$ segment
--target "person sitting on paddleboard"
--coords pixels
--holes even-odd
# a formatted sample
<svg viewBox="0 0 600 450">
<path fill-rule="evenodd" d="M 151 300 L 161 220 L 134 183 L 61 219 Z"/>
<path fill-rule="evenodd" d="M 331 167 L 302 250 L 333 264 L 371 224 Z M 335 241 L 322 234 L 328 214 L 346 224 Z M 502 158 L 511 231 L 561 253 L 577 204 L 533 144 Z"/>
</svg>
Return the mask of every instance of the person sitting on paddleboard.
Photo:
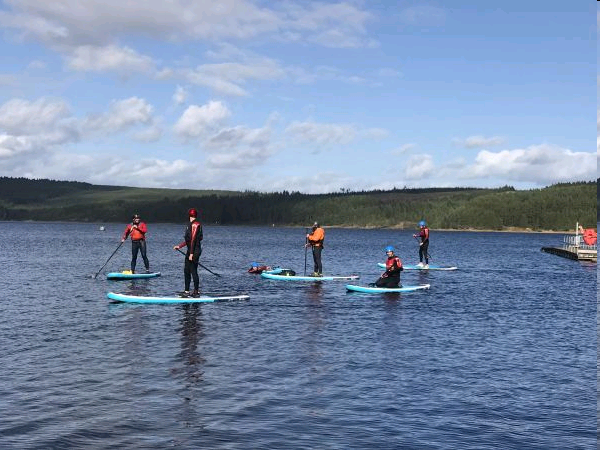
<svg viewBox="0 0 600 450">
<path fill-rule="evenodd" d="M 193 297 L 199 297 L 199 278 L 198 273 L 199 259 L 202 251 L 201 242 L 203 238 L 203 234 L 201 222 L 197 219 L 198 211 L 194 208 L 188 209 L 189 222 L 186 227 L 184 241 L 179 244 L 174 246 L 174 250 L 179 250 L 185 246 L 188 249 L 185 255 L 184 272 L 184 284 L 185 282 L 184 292 L 180 295 L 183 297 L 189 297 L 191 280 L 193 279 L 194 289 L 191 295 Z"/>
<path fill-rule="evenodd" d="M 261 265 L 256 262 L 252 262 L 250 269 L 248 269 L 248 273 L 254 273 L 259 274 L 263 272 L 264 271 L 273 269 L 269 266 L 265 265 Z"/>
<path fill-rule="evenodd" d="M 321 254 L 324 247 L 324 241 L 325 233 L 323 228 L 321 228 L 317 222 L 314 222 L 311 233 L 306 235 L 307 243 L 306 241 L 305 247 L 311 246 L 313 255 L 314 265 L 314 271 L 312 276 L 322 276 L 322 269 Z"/>
<path fill-rule="evenodd" d="M 147 225 L 143 222 L 138 214 L 134 214 L 132 217 L 132 223 L 127 225 L 120 242 L 124 242 L 128 236 L 131 236 L 132 248 L 131 273 L 135 273 L 138 252 L 140 252 L 146 269 L 146 273 L 150 273 L 149 266 L 149 261 L 147 257 L 147 247 L 145 237 L 147 230 Z"/>
<path fill-rule="evenodd" d="M 375 283 L 375 287 L 396 288 L 400 286 L 400 273 L 403 269 L 402 262 L 399 257 L 394 255 L 394 249 L 391 245 L 385 248 L 387 258 L 386 263 L 386 270 Z"/>
<path fill-rule="evenodd" d="M 416 265 L 420 267 L 428 268 L 428 262 L 429 256 L 428 252 L 429 240 L 429 229 L 426 224 L 423 220 L 419 222 L 420 230 L 418 234 L 414 234 L 413 237 L 417 238 L 418 236 L 421 239 L 419 247 L 419 258 L 420 262 Z M 425 259 L 425 266 L 423 263 L 423 259 Z"/>
</svg>

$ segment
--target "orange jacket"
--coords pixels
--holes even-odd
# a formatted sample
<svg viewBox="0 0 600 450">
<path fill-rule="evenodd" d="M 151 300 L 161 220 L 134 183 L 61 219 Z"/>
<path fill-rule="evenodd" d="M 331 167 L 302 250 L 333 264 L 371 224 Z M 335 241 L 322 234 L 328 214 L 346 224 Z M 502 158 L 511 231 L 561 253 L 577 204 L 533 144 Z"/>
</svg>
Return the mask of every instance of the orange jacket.
<svg viewBox="0 0 600 450">
<path fill-rule="evenodd" d="M 318 227 L 311 232 L 308 237 L 308 242 L 314 247 L 323 247 L 323 245 L 325 234 L 323 228 Z"/>
</svg>

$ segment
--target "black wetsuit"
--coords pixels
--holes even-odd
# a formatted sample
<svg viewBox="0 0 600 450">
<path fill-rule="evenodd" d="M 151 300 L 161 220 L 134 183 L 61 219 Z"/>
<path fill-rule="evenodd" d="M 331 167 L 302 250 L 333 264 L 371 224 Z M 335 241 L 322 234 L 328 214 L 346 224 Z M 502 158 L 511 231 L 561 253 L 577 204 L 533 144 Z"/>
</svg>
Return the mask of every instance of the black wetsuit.
<svg viewBox="0 0 600 450">
<path fill-rule="evenodd" d="M 184 275 L 185 291 L 189 291 L 190 285 L 193 278 L 194 288 L 197 292 L 199 288 L 199 278 L 198 273 L 199 259 L 202 251 L 201 244 L 203 237 L 202 224 L 196 219 L 187 225 L 185 233 L 185 242 L 180 243 L 180 247 L 184 245 L 187 246 L 187 251 L 185 256 L 184 271 Z M 190 254 L 193 254 L 192 260 L 189 259 Z"/>
</svg>

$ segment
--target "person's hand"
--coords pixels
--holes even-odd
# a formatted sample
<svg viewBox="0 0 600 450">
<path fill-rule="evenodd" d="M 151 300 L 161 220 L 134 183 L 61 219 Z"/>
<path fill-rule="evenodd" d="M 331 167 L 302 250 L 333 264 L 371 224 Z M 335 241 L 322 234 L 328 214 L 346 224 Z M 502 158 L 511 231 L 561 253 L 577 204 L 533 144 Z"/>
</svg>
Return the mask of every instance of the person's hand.
<svg viewBox="0 0 600 450">
<path fill-rule="evenodd" d="M 309 238 L 310 234 L 308 234 L 307 233 L 306 238 Z"/>
<path fill-rule="evenodd" d="M 193 259 L 193 253 L 190 253 L 189 258 L 188 258 L 191 262 Z"/>
<path fill-rule="evenodd" d="M 179 250 L 179 246 L 176 245 L 172 248 L 175 250 Z"/>
<path fill-rule="evenodd" d="M 126 239 L 121 239 L 121 243 L 123 243 L 125 240 Z"/>
</svg>

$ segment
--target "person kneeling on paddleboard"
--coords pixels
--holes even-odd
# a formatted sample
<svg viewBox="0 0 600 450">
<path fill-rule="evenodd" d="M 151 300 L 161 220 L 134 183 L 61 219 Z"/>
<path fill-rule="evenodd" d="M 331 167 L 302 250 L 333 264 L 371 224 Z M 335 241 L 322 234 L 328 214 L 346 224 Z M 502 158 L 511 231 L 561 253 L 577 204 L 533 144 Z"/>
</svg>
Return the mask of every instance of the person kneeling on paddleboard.
<svg viewBox="0 0 600 450">
<path fill-rule="evenodd" d="M 186 245 L 187 251 L 185 255 L 184 272 L 184 281 L 185 285 L 184 292 L 180 295 L 183 297 L 189 297 L 191 280 L 193 277 L 194 286 L 194 290 L 191 295 L 193 297 L 199 297 L 199 278 L 198 273 L 199 259 L 202 251 L 201 242 L 203 238 L 203 234 L 201 222 L 197 218 L 198 212 L 195 208 L 191 208 L 188 212 L 189 222 L 186 228 L 184 241 L 179 244 L 174 246 L 174 250 L 179 250 Z"/>
<path fill-rule="evenodd" d="M 126 240 L 128 236 L 131 236 L 132 250 L 132 257 L 130 266 L 131 268 L 131 273 L 134 274 L 136 266 L 138 252 L 140 252 L 146 269 L 146 273 L 150 273 L 149 266 L 149 261 L 147 257 L 147 249 L 145 237 L 147 232 L 147 225 L 143 222 L 138 214 L 134 214 L 132 217 L 132 223 L 127 225 L 121 239 L 122 244 Z"/>
<path fill-rule="evenodd" d="M 385 248 L 387 256 L 386 265 L 386 270 L 375 283 L 376 287 L 394 288 L 401 287 L 400 282 L 400 273 L 403 269 L 402 262 L 399 257 L 395 256 L 394 249 L 391 245 Z"/>
</svg>

